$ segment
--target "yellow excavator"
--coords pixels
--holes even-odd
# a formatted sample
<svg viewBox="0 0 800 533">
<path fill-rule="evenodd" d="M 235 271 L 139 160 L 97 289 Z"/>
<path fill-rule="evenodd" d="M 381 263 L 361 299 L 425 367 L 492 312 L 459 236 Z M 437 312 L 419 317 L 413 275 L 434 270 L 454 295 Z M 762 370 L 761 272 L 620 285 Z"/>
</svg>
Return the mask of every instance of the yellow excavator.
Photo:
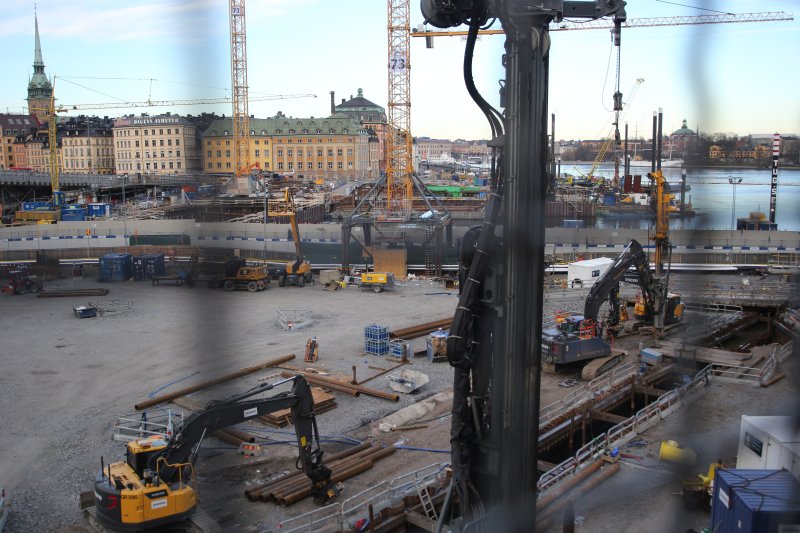
<svg viewBox="0 0 800 533">
<path fill-rule="evenodd" d="M 283 198 L 279 200 L 270 200 L 268 203 L 269 208 L 268 215 L 272 217 L 288 217 L 295 248 L 295 260 L 286 264 L 285 272 L 280 275 L 278 279 L 279 286 L 292 285 L 296 285 L 301 287 L 313 280 L 310 262 L 303 259 L 302 246 L 293 198 L 290 189 L 287 187 L 283 189 Z"/>
<path fill-rule="evenodd" d="M 299 451 L 298 463 L 310 480 L 312 495 L 316 504 L 325 504 L 336 495 L 331 482 L 331 470 L 324 465 L 317 426 L 313 411 L 313 398 L 307 382 L 301 375 L 280 382 L 264 385 L 222 401 L 211 402 L 202 410 L 188 418 L 169 436 L 155 436 L 128 442 L 125 460 L 103 465 L 94 482 L 96 516 L 103 525 L 117 531 L 145 531 L 181 521 L 188 518 L 197 508 L 197 495 L 194 479 L 194 467 L 203 439 L 213 431 L 286 408 L 291 409 Z M 293 390 L 267 398 L 247 400 L 252 396 L 294 379 Z"/>
</svg>

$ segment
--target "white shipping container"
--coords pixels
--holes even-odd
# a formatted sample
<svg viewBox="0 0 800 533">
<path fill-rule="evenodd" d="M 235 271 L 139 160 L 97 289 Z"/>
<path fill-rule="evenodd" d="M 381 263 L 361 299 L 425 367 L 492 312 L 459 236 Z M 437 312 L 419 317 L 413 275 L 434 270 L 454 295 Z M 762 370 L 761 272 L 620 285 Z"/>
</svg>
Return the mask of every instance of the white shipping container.
<svg viewBox="0 0 800 533">
<path fill-rule="evenodd" d="M 591 287 L 610 266 L 613 262 L 612 258 L 595 258 L 595 259 L 573 262 L 568 265 L 567 279 L 570 287 L 576 288 Z"/>
<path fill-rule="evenodd" d="M 785 469 L 792 473 L 796 478 L 800 479 L 800 430 L 797 426 L 793 417 L 787 416 L 752 416 L 742 415 L 741 420 L 736 469 Z"/>
</svg>

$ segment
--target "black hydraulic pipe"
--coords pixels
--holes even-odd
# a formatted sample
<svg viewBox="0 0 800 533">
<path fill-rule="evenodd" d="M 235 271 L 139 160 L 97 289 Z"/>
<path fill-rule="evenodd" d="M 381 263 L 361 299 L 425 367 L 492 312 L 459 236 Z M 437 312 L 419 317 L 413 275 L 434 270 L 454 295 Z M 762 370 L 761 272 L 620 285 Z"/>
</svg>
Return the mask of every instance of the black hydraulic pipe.
<svg viewBox="0 0 800 533">
<path fill-rule="evenodd" d="M 661 108 L 659 108 L 658 115 L 657 140 L 657 155 L 656 159 L 657 163 L 657 168 L 655 169 L 661 171 L 662 149 L 662 138 L 663 130 L 662 132 L 663 124 L 663 114 Z"/>
<path fill-rule="evenodd" d="M 628 125 L 626 122 L 625 127 L 624 154 L 624 160 L 623 181 L 625 176 L 629 175 L 630 169 L 630 163 L 628 149 Z"/>
<path fill-rule="evenodd" d="M 652 125 L 652 131 L 651 154 L 651 172 L 656 172 L 656 152 L 657 120 L 657 114 L 654 110 L 653 114 Z"/>
</svg>

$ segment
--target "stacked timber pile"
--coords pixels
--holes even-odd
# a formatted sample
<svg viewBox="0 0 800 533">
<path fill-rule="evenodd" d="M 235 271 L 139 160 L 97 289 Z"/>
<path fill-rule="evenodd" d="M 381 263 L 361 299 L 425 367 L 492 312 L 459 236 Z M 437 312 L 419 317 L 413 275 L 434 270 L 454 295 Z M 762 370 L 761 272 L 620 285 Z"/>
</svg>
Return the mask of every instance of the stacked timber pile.
<svg viewBox="0 0 800 533">
<path fill-rule="evenodd" d="M 746 362 L 752 357 L 752 351 L 740 352 L 731 351 L 713 348 L 709 348 L 665 340 L 661 340 L 658 347 L 653 347 L 666 357 L 671 358 L 681 358 L 685 360 L 711 364 L 712 363 L 730 366 L 746 366 Z"/>
<path fill-rule="evenodd" d="M 331 456 L 325 461 L 325 466 L 332 470 L 331 483 L 338 483 L 363 472 L 371 468 L 378 461 L 394 453 L 395 447 L 388 447 L 374 446 L 369 443 L 363 443 Z M 311 482 L 303 471 L 299 471 L 252 488 L 245 491 L 245 496 L 251 501 L 275 502 L 287 506 L 297 502 L 310 495 L 311 491 Z"/>
<path fill-rule="evenodd" d="M 314 416 L 332 410 L 337 406 L 335 396 L 325 391 L 319 387 L 312 387 L 311 390 L 314 401 L 313 408 Z M 261 416 L 255 418 L 255 420 L 276 428 L 285 427 L 293 423 L 290 408 L 285 409 Z"/>
</svg>

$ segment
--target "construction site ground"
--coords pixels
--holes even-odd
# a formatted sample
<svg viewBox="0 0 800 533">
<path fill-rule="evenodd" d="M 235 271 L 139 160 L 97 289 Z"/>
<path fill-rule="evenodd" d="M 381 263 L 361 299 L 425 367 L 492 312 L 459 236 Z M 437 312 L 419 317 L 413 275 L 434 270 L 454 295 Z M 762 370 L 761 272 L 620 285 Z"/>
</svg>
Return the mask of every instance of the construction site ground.
<svg viewBox="0 0 800 533">
<path fill-rule="evenodd" d="M 378 372 L 368 366 L 388 368 L 396 361 L 389 357 L 364 354 L 364 326 L 373 323 L 395 329 L 452 316 L 458 293 L 434 281 L 417 280 L 400 283 L 394 290 L 377 294 L 352 287 L 330 292 L 318 285 L 280 288 L 274 283 L 267 291 L 255 293 L 131 282 L 98 284 L 94 279 L 78 278 L 51 284 L 49 288 L 107 288 L 112 291 L 102 299 L 132 303 L 131 310 L 84 319 L 76 318 L 72 307 L 89 303 L 87 297 L 43 299 L 30 295 L 4 297 L 0 306 L 3 327 L 0 384 L 0 481 L 7 491 L 12 510 L 8 530 L 12 532 L 43 531 L 84 531 L 78 494 L 91 489 L 102 456 L 106 463 L 121 457 L 125 446 L 112 440 L 112 426 L 116 417 L 134 412 L 134 406 L 156 391 L 169 392 L 286 354 L 298 355 L 289 365 L 294 368 L 310 367 L 349 380 L 355 365 L 359 382 Z M 449 454 L 436 452 L 449 449 L 449 403 L 445 397 L 411 417 L 425 420 L 428 428 L 380 433 L 378 420 L 452 387 L 452 369 L 445 363 L 431 363 L 419 356 L 407 367 L 428 374 L 430 382 L 414 394 L 402 395 L 398 403 L 362 395 L 358 399 L 336 392 L 337 408 L 317 417 L 320 430 L 326 438 L 323 448 L 335 454 L 354 439 L 432 450 L 400 450 L 344 484 L 342 500 L 376 483 L 432 463 L 449 461 Z M 291 427 L 277 430 L 253 423 L 244 425 L 269 443 L 260 457 L 244 457 L 234 447 L 212 438 L 205 440 L 198 463 L 200 507 L 227 531 L 275 530 L 279 521 L 314 509 L 310 498 L 286 508 L 270 503 L 248 502 L 243 491 L 295 467 L 295 449 Z M 738 427 L 738 414 L 767 414 L 747 411 L 750 396 L 777 409 L 768 399 L 772 393 L 787 395 L 797 387 L 788 379 L 768 389 L 727 384 L 716 403 L 708 409 L 695 433 L 724 418 Z M 267 381 L 280 379 L 280 369 L 269 369 L 192 395 L 198 402 L 224 398 Z M 631 506 L 628 498 L 619 518 L 609 517 L 607 506 L 586 519 L 587 531 L 619 531 L 603 524 L 633 524 L 651 510 Z M 564 310 L 581 311 L 586 293 L 553 291 L 545 300 L 545 316 Z M 543 376 L 540 405 L 547 405 L 573 390 L 558 384 L 579 373 L 573 372 Z M 278 310 L 309 310 L 315 324 L 288 332 L 276 324 Z M 306 340 L 314 335 L 320 344 L 318 363 L 303 363 Z M 643 338 L 637 335 L 620 339 L 616 347 L 634 352 Z M 389 391 L 385 374 L 364 385 Z M 725 410 L 732 394 L 742 407 Z M 415 352 L 425 347 L 424 337 L 412 342 Z M 597 516 L 597 528 L 587 526 Z M 731 428 L 719 426 L 727 437 Z"/>
</svg>

